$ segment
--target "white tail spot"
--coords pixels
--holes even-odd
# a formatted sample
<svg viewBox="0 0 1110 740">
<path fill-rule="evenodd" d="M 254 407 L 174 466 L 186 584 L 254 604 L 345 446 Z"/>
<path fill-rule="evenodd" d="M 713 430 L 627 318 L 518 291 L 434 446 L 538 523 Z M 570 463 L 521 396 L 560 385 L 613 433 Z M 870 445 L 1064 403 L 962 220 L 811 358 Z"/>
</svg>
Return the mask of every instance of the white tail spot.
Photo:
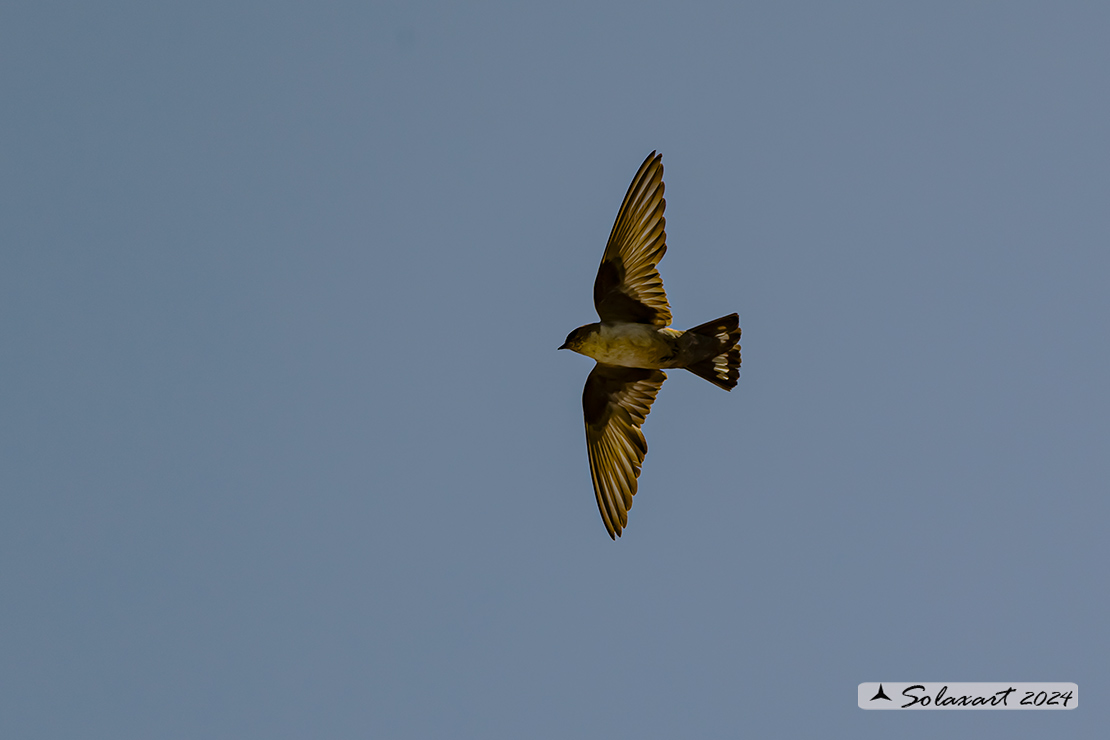
<svg viewBox="0 0 1110 740">
<path fill-rule="evenodd" d="M 713 362 L 714 370 L 718 377 L 723 380 L 727 380 L 729 370 L 728 355 L 726 353 L 714 357 Z"/>
</svg>

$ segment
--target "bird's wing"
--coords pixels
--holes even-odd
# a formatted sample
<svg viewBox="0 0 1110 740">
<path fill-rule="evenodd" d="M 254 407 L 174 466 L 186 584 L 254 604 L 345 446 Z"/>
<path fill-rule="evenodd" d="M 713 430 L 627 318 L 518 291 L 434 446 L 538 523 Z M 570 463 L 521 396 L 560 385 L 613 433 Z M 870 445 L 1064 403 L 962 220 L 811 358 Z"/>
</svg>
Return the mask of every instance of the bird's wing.
<svg viewBox="0 0 1110 740">
<path fill-rule="evenodd" d="M 603 322 L 620 321 L 668 326 L 672 319 L 662 280 L 655 266 L 666 252 L 664 183 L 661 156 L 652 152 L 643 163 L 633 180 L 618 213 L 595 280 L 594 291 L 595 308 Z"/>
<path fill-rule="evenodd" d="M 637 490 L 637 479 L 648 447 L 640 429 L 666 376 L 662 371 L 656 370 L 619 367 L 598 363 L 587 378 L 583 394 L 583 404 L 588 454 L 592 480 L 601 516 L 611 537 L 615 540 L 627 524 L 627 514 Z"/>
</svg>

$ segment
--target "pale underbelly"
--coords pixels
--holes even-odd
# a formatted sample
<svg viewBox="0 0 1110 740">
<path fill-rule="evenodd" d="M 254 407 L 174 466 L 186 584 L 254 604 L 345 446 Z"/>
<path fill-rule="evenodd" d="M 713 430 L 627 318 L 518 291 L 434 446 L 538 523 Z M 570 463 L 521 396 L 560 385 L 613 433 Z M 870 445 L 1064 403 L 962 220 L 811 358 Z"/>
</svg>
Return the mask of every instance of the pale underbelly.
<svg viewBox="0 0 1110 740">
<path fill-rule="evenodd" d="M 642 325 L 619 325 L 615 327 L 604 327 L 596 338 L 596 342 L 589 349 L 588 355 L 602 363 L 626 367 L 641 368 L 665 368 L 673 366 L 674 350 L 669 337 L 661 333 L 657 327 Z M 679 334 L 673 330 L 664 329 L 663 332 Z"/>
</svg>

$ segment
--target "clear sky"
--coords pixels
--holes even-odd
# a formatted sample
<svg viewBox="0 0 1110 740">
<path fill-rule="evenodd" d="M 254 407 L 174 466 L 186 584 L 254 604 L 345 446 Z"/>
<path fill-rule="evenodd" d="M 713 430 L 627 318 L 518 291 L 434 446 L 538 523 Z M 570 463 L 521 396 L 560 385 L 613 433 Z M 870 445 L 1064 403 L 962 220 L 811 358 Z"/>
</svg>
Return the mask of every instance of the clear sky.
<svg viewBox="0 0 1110 740">
<path fill-rule="evenodd" d="M 8 2 L 0 16 L 0 730 L 3 738 L 543 738 L 610 737 L 1100 738 L 1110 724 L 1110 536 L 1110 341 L 1110 6 L 1098 3 L 842 3 Z M 591 284 L 621 196 L 651 149 L 664 153 L 669 251 L 660 267 L 679 329 L 738 310 L 743 328 L 743 377 L 731 395 L 684 371 L 673 371 L 644 427 L 650 448 L 624 539 L 611 542 L 593 502 L 579 400 L 591 360 L 555 349 L 574 326 L 594 321 Z M 864 712 L 855 706 L 858 682 L 879 681 L 1076 681 L 1084 698 L 1073 712 Z"/>
</svg>

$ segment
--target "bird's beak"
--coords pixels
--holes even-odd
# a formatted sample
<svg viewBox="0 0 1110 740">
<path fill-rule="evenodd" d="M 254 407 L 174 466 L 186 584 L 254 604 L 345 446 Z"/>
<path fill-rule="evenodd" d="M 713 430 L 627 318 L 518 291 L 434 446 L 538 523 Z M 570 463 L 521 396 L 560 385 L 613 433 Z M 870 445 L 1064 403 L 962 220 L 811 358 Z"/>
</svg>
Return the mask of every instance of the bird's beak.
<svg viewBox="0 0 1110 740">
<path fill-rule="evenodd" d="M 566 349 L 568 348 L 565 342 L 563 344 L 557 348 L 559 350 Z"/>
</svg>

